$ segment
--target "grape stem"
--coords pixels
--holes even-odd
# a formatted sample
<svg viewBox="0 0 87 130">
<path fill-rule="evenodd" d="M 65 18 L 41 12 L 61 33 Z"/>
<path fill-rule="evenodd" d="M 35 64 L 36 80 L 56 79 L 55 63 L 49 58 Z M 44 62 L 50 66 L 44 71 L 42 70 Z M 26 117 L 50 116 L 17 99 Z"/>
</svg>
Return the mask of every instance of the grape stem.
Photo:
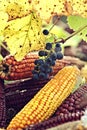
<svg viewBox="0 0 87 130">
<path fill-rule="evenodd" d="M 69 36 L 65 39 L 59 40 L 61 41 L 57 41 L 60 43 L 64 43 L 63 44 L 68 40 L 77 34 L 85 28 L 87 27 L 87 25 L 84 26 L 80 28 Z"/>
<path fill-rule="evenodd" d="M 49 33 L 52 29 L 57 23 L 60 18 L 61 17 L 57 17 L 57 18 L 52 26 L 49 30 Z"/>
</svg>

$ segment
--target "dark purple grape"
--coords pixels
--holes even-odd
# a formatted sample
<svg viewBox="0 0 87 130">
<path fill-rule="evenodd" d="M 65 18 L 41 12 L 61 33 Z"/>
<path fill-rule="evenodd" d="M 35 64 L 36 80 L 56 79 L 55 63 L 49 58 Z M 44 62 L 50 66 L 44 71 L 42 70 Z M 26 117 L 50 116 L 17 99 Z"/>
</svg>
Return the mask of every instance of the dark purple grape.
<svg viewBox="0 0 87 130">
<path fill-rule="evenodd" d="M 57 54 L 56 53 L 52 53 L 50 56 L 50 57 L 52 60 L 56 60 L 57 58 Z"/>
<path fill-rule="evenodd" d="M 42 50 L 38 52 L 38 55 L 41 56 L 45 56 L 45 51 Z"/>
<path fill-rule="evenodd" d="M 55 66 L 55 61 L 53 60 L 52 59 L 51 66 Z"/>
<path fill-rule="evenodd" d="M 50 65 L 51 65 L 52 61 L 52 60 L 49 56 L 46 60 L 46 63 Z"/>
<path fill-rule="evenodd" d="M 50 67 L 49 67 L 45 69 L 46 74 L 47 73 L 51 73 L 52 72 L 52 68 Z"/>
<path fill-rule="evenodd" d="M 34 63 L 36 66 L 38 64 L 38 60 L 35 60 Z"/>
<path fill-rule="evenodd" d="M 46 29 L 44 29 L 43 32 L 44 35 L 48 35 L 49 33 L 50 32 Z"/>
<path fill-rule="evenodd" d="M 60 43 L 56 43 L 56 46 L 54 47 L 60 47 Z"/>
<path fill-rule="evenodd" d="M 59 52 L 63 50 L 62 49 L 61 47 L 55 47 L 55 52 Z"/>
<path fill-rule="evenodd" d="M 45 77 L 44 78 L 45 80 L 49 78 L 49 74 L 47 73 L 45 73 Z"/>
<path fill-rule="evenodd" d="M 52 49 L 52 43 L 46 43 L 46 45 L 45 49 L 50 50 Z"/>
<path fill-rule="evenodd" d="M 37 59 L 39 60 L 35 60 L 34 64 L 35 62 L 35 65 L 39 65 L 44 64 L 44 61 L 41 59 Z"/>
<path fill-rule="evenodd" d="M 41 72 L 45 72 L 45 66 L 44 65 L 40 65 L 39 68 L 39 69 Z"/>
<path fill-rule="evenodd" d="M 46 69 L 50 67 L 50 65 L 46 63 L 46 62 L 45 60 L 44 67 Z"/>
<path fill-rule="evenodd" d="M 39 74 L 39 78 L 43 78 L 44 80 L 45 76 L 45 73 L 41 72 Z"/>
<path fill-rule="evenodd" d="M 33 79 L 38 80 L 39 80 L 39 76 L 38 73 L 34 73 L 36 74 L 33 74 Z"/>
<path fill-rule="evenodd" d="M 42 72 L 46 72 L 46 70 L 50 68 L 49 63 L 48 65 L 45 61 L 45 63 L 39 66 L 40 71 Z"/>
<path fill-rule="evenodd" d="M 57 59 L 59 60 L 63 58 L 63 54 L 60 52 L 58 53 L 57 54 Z"/>
</svg>

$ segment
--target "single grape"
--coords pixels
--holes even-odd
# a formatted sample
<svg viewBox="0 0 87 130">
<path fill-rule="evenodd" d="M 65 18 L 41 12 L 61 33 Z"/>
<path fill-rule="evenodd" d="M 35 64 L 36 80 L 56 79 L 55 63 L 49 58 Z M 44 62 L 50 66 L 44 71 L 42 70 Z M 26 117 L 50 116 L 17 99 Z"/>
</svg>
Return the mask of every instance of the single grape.
<svg viewBox="0 0 87 130">
<path fill-rule="evenodd" d="M 62 50 L 61 45 L 60 47 L 55 47 L 55 52 L 63 51 Z"/>
<path fill-rule="evenodd" d="M 44 80 L 49 78 L 49 74 L 41 72 L 39 74 L 39 78 L 41 79 L 45 79 Z"/>
<path fill-rule="evenodd" d="M 60 44 L 58 43 L 56 43 L 56 47 L 60 47 Z"/>
<path fill-rule="evenodd" d="M 54 66 L 55 65 L 55 61 L 53 60 L 52 59 L 51 66 Z"/>
<path fill-rule="evenodd" d="M 44 79 L 45 79 L 45 73 L 41 72 L 39 74 L 39 78 Z"/>
<path fill-rule="evenodd" d="M 39 80 L 39 76 L 38 73 L 34 73 L 36 74 L 33 74 L 33 79 L 38 80 Z"/>
<path fill-rule="evenodd" d="M 40 65 L 39 69 L 41 72 L 45 72 L 45 68 L 44 64 L 42 65 Z"/>
<path fill-rule="evenodd" d="M 35 65 L 39 65 L 44 64 L 44 61 L 42 59 L 39 59 L 35 60 L 34 64 L 35 62 Z"/>
<path fill-rule="evenodd" d="M 40 65 L 44 64 L 44 63 L 43 59 L 39 59 L 38 64 Z"/>
<path fill-rule="evenodd" d="M 51 53 L 50 57 L 52 60 L 56 60 L 57 58 L 57 54 L 55 53 Z"/>
<path fill-rule="evenodd" d="M 42 50 L 38 52 L 38 55 L 41 56 L 45 56 L 45 51 Z"/>
<path fill-rule="evenodd" d="M 50 32 L 46 29 L 44 29 L 43 32 L 44 35 L 48 35 L 49 33 Z"/>
<path fill-rule="evenodd" d="M 50 66 L 49 68 L 46 68 L 45 72 L 47 73 L 45 74 L 50 73 L 52 72 L 52 68 Z"/>
<path fill-rule="evenodd" d="M 46 61 L 45 59 L 44 66 L 46 68 L 51 66 L 46 62 Z"/>
<path fill-rule="evenodd" d="M 38 59 L 34 61 L 34 64 L 37 65 L 38 63 Z"/>
<path fill-rule="evenodd" d="M 58 52 L 57 55 L 57 59 L 59 60 L 63 58 L 63 54 L 60 52 Z"/>
<path fill-rule="evenodd" d="M 50 50 L 52 49 L 52 43 L 46 43 L 46 45 L 45 49 Z"/>
<path fill-rule="evenodd" d="M 49 56 L 46 60 L 46 63 L 50 65 L 51 65 L 52 61 L 52 60 Z"/>
<path fill-rule="evenodd" d="M 44 79 L 48 79 L 49 78 L 49 74 L 47 73 L 45 73 L 45 75 Z"/>
</svg>

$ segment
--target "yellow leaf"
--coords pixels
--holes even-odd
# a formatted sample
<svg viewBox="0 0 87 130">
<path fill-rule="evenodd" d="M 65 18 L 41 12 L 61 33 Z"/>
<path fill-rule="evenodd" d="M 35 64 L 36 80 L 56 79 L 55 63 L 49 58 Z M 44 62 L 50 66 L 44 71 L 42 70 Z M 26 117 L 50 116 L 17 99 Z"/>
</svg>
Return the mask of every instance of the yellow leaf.
<svg viewBox="0 0 87 130">
<path fill-rule="evenodd" d="M 7 24 L 8 18 L 8 14 L 4 12 L 0 11 L 0 35 L 2 35 L 2 31 L 3 31 Z"/>
<path fill-rule="evenodd" d="M 8 46 L 10 50 L 10 53 L 15 56 L 15 59 L 18 60 L 18 61 L 23 59 L 26 54 L 32 51 L 41 49 L 45 46 L 44 42 L 45 44 L 45 38 L 42 32 L 42 22 L 40 18 L 38 17 L 37 16 L 35 13 L 32 13 L 27 16 L 22 18 L 14 19 L 16 20 L 9 21 L 6 27 L 3 32 L 4 38 L 4 39 L 7 43 Z"/>
<path fill-rule="evenodd" d="M 30 4 L 28 0 L 0 0 L 0 11 L 2 11 L 8 14 L 9 18 L 9 20 L 16 19 L 14 18 L 22 17 L 30 13 L 31 10 L 32 12 L 32 4 L 31 2 Z"/>
</svg>

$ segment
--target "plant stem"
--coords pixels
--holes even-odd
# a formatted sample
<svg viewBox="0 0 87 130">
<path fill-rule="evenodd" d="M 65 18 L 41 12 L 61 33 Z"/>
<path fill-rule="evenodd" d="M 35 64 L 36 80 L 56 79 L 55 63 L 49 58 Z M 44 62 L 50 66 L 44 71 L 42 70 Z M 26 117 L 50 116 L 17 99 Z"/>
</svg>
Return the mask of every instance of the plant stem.
<svg viewBox="0 0 87 130">
<path fill-rule="evenodd" d="M 87 25 L 84 26 L 80 28 L 69 36 L 65 39 L 63 39 L 57 42 L 62 43 L 60 42 L 64 43 L 71 38 L 77 34 L 85 28 L 87 27 Z"/>
<path fill-rule="evenodd" d="M 54 21 L 54 23 L 49 30 L 49 33 L 57 23 L 59 21 L 60 17 L 56 17 L 58 18 Z"/>
</svg>

